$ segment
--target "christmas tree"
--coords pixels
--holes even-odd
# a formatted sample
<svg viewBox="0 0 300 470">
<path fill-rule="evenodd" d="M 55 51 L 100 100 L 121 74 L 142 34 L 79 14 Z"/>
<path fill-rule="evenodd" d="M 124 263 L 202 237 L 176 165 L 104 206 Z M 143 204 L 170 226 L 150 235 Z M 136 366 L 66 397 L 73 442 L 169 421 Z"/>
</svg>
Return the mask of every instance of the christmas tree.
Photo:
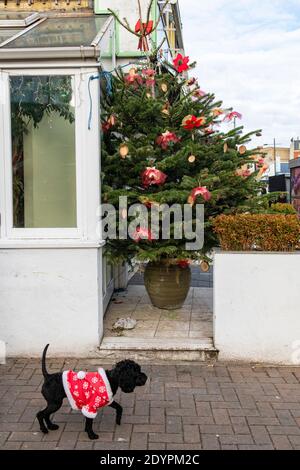
<svg viewBox="0 0 300 470">
<path fill-rule="evenodd" d="M 246 145 L 257 131 L 244 135 L 242 127 L 235 127 L 235 120 L 242 116 L 231 109 L 222 109 L 222 103 L 216 100 L 214 95 L 201 90 L 196 79 L 186 76 L 195 64 L 190 64 L 189 58 L 178 54 L 172 64 L 158 58 L 156 50 L 143 62 L 124 73 L 119 68 L 112 79 L 112 89 L 109 93 L 103 88 L 102 119 L 103 138 L 102 147 L 103 201 L 110 203 L 119 210 L 119 196 L 126 196 L 129 204 L 141 203 L 149 209 L 162 204 L 190 204 L 194 211 L 196 204 L 204 204 L 205 234 L 204 246 L 201 250 L 193 251 L 186 250 L 186 239 L 174 239 L 175 223 L 172 228 L 169 240 L 153 239 L 150 225 L 140 226 L 134 237 L 123 240 L 108 240 L 107 251 L 116 259 L 128 261 L 133 258 L 155 262 L 170 260 L 207 259 L 207 255 L 217 242 L 212 226 L 212 219 L 222 213 L 257 212 L 263 211 L 267 208 L 266 198 L 260 196 L 261 187 L 260 176 L 266 168 L 258 149 L 248 149 Z M 223 120 L 234 123 L 228 132 L 222 132 L 219 127 Z M 128 217 L 125 213 L 120 215 L 120 219 Z M 117 222 L 117 233 L 120 228 Z"/>
</svg>

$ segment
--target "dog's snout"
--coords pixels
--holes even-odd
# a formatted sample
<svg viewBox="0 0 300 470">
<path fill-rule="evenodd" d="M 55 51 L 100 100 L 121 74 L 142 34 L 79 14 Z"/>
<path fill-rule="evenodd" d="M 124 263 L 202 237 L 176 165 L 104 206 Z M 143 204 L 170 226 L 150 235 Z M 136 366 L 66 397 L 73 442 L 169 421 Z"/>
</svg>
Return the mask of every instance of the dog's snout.
<svg viewBox="0 0 300 470">
<path fill-rule="evenodd" d="M 142 373 L 140 373 L 137 379 L 137 386 L 144 386 L 146 384 L 147 380 L 147 378 L 148 378 L 146 374 Z"/>
</svg>

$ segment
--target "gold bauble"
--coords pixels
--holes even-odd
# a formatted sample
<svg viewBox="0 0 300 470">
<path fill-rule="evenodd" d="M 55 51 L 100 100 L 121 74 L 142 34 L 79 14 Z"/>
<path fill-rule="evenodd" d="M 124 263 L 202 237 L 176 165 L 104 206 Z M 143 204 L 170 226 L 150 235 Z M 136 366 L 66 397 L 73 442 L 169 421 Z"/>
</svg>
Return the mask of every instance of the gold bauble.
<svg viewBox="0 0 300 470">
<path fill-rule="evenodd" d="M 161 86 L 162 91 L 165 93 L 168 91 L 168 85 L 166 83 L 162 83 Z"/>
<path fill-rule="evenodd" d="M 245 154 L 247 150 L 246 146 L 242 145 L 243 146 L 240 146 L 238 150 L 241 155 Z"/>
<path fill-rule="evenodd" d="M 201 261 L 200 266 L 201 270 L 206 273 L 207 272 L 209 271 L 210 267 L 208 263 L 209 262 L 203 261 Z"/>
<path fill-rule="evenodd" d="M 130 68 L 129 72 L 128 72 L 130 76 L 135 76 L 137 71 L 136 68 L 132 67 L 134 68 Z"/>
<path fill-rule="evenodd" d="M 169 114 L 169 105 L 170 107 L 169 103 L 167 103 L 163 106 L 162 113 L 164 114 L 168 116 L 169 116 L 170 112 Z"/>
<path fill-rule="evenodd" d="M 197 158 L 193 155 L 190 155 L 188 158 L 189 163 L 194 163 L 196 159 Z"/>
<path fill-rule="evenodd" d="M 224 152 L 225 154 L 228 150 L 228 145 L 225 141 L 224 148 Z"/>
<path fill-rule="evenodd" d="M 116 122 L 116 117 L 113 115 L 112 115 L 108 118 L 108 122 L 111 126 L 115 126 Z"/>
<path fill-rule="evenodd" d="M 121 144 L 119 150 L 120 156 L 124 159 L 125 159 L 129 152 L 129 148 L 128 148 L 127 144 Z"/>
</svg>

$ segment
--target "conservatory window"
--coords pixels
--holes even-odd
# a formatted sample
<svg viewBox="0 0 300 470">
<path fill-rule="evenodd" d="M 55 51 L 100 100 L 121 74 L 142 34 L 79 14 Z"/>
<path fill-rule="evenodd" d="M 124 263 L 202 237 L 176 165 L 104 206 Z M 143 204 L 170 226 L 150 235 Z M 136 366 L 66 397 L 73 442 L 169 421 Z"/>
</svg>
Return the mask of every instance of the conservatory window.
<svg viewBox="0 0 300 470">
<path fill-rule="evenodd" d="M 31 76 L 10 76 L 11 133 L 12 165 L 13 205 L 13 228 L 73 228 L 77 227 L 76 186 L 75 109 L 74 86 L 74 78 L 69 75 L 41 75 Z"/>
</svg>

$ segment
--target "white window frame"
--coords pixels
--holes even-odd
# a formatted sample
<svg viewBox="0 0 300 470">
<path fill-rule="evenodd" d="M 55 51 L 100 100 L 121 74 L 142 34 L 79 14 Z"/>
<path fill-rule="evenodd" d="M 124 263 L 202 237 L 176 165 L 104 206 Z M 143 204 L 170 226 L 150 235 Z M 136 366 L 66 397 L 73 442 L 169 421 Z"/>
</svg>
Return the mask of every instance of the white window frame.
<svg viewBox="0 0 300 470">
<path fill-rule="evenodd" d="M 4 158 L 0 160 L 0 182 L 1 239 L 15 240 L 22 239 L 81 239 L 86 237 L 83 202 L 85 201 L 84 194 L 84 177 L 85 169 L 83 163 L 83 158 L 87 151 L 85 147 L 84 124 L 87 113 L 86 109 L 88 100 L 82 96 L 84 92 L 80 89 L 81 81 L 81 69 L 52 69 L 42 68 L 40 69 L 18 69 L 0 72 L 0 107 L 3 106 L 3 112 L 0 112 L 0 136 L 3 135 L 2 146 L 0 141 L 0 152 L 3 152 Z M 9 76 L 45 76 L 54 75 L 61 76 L 66 75 L 74 77 L 75 99 L 75 132 L 76 174 L 76 194 L 77 224 L 77 228 L 17 228 L 13 227 L 13 190 L 12 165 L 11 122 Z M 1 169 L 1 164 L 5 166 Z"/>
</svg>

